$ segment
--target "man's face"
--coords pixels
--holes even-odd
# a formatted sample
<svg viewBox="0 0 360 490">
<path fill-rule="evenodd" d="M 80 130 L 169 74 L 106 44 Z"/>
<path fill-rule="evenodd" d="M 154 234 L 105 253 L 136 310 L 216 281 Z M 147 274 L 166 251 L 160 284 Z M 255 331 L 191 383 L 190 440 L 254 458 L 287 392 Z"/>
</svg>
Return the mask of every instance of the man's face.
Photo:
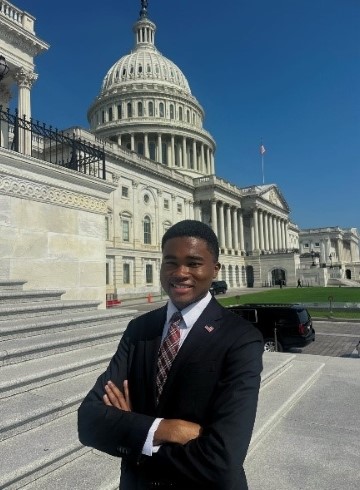
<svg viewBox="0 0 360 490">
<path fill-rule="evenodd" d="M 202 239 L 194 237 L 178 237 L 167 240 L 164 246 L 160 277 L 162 286 L 176 307 L 180 310 L 204 297 L 206 295 L 213 280 L 217 275 L 220 265 L 209 250 L 206 242 Z"/>
</svg>

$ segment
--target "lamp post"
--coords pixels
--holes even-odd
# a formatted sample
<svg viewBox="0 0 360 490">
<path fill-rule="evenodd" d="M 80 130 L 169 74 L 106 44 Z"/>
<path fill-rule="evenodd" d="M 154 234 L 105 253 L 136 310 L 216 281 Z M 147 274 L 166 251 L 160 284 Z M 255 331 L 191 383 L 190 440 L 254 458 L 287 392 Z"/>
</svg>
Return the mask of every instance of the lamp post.
<svg viewBox="0 0 360 490">
<path fill-rule="evenodd" d="M 315 253 L 312 249 L 310 253 L 311 254 L 312 262 L 312 266 L 316 266 L 315 265 L 314 257 L 315 259 Z"/>
<path fill-rule="evenodd" d="M 330 268 L 332 269 L 333 268 L 332 259 L 332 255 L 330 252 L 329 256 L 330 264 Z"/>
<path fill-rule="evenodd" d="M 0 55 L 0 81 L 6 76 L 9 71 L 9 67 L 4 56 Z"/>
</svg>

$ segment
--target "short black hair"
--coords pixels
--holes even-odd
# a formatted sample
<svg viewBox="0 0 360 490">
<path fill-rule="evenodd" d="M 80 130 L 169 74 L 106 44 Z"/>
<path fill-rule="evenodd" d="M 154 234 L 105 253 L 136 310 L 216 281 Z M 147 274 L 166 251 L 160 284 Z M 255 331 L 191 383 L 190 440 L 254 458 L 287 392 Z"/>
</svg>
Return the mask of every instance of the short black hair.
<svg viewBox="0 0 360 490">
<path fill-rule="evenodd" d="M 219 246 L 218 239 L 212 228 L 200 221 L 187 219 L 189 220 L 183 220 L 175 224 L 167 230 L 163 236 L 161 245 L 163 250 L 166 242 L 170 239 L 180 237 L 194 237 L 199 238 L 203 240 L 207 243 L 208 248 L 214 257 L 214 258 L 217 263 L 219 256 Z"/>
</svg>

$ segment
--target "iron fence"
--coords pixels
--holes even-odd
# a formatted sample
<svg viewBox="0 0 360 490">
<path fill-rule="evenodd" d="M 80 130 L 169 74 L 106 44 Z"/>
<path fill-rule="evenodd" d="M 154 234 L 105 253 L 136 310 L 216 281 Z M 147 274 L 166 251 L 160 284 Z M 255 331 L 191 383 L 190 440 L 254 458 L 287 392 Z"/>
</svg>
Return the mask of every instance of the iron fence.
<svg viewBox="0 0 360 490">
<path fill-rule="evenodd" d="M 62 131 L 34 120 L 31 118 L 20 117 L 17 111 L 12 114 L 8 108 L 5 112 L 0 105 L 0 147 L 6 148 L 32 157 L 95 177 L 103 179 L 106 179 L 105 158 L 105 153 L 104 149 L 78 137 L 75 132 L 71 133 Z"/>
</svg>

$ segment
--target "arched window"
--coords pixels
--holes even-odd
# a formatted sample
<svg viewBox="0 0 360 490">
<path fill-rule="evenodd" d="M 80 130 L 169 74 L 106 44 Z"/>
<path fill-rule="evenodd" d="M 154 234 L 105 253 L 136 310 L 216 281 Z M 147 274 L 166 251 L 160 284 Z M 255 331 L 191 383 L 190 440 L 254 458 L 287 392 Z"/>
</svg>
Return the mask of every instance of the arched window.
<svg viewBox="0 0 360 490">
<path fill-rule="evenodd" d="M 162 163 L 165 165 L 169 164 L 168 163 L 167 144 L 168 143 L 164 142 L 162 144 Z"/>
<path fill-rule="evenodd" d="M 182 107 L 179 107 L 179 120 L 182 121 L 183 119 L 183 111 Z"/>
<path fill-rule="evenodd" d="M 145 216 L 143 223 L 144 239 L 144 244 L 151 244 L 151 221 L 149 216 Z"/>
<path fill-rule="evenodd" d="M 174 119 L 174 106 L 172 103 L 170 106 L 170 119 Z"/>
<path fill-rule="evenodd" d="M 122 117 L 122 107 L 120 104 L 117 106 L 118 114 L 118 119 L 121 119 Z"/>
<path fill-rule="evenodd" d="M 110 123 L 113 119 L 113 111 L 111 106 L 108 111 L 108 117 Z"/>
<path fill-rule="evenodd" d="M 160 102 L 159 107 L 159 115 L 160 117 L 164 117 L 164 103 L 162 102 Z"/>
<path fill-rule="evenodd" d="M 145 154 L 144 153 L 144 146 L 143 142 L 138 142 L 137 147 L 137 153 L 141 155 Z"/>
<path fill-rule="evenodd" d="M 128 118 L 132 117 L 132 105 L 130 101 L 127 105 L 127 116 Z"/>
<path fill-rule="evenodd" d="M 138 110 L 138 117 L 142 117 L 143 115 L 143 106 L 142 102 L 138 102 L 137 106 Z"/>
<path fill-rule="evenodd" d="M 187 122 L 190 123 L 190 112 L 191 111 L 187 110 Z"/>
<path fill-rule="evenodd" d="M 154 105 L 152 101 L 150 101 L 148 105 L 148 112 L 150 117 L 153 117 L 154 115 Z"/>
</svg>

